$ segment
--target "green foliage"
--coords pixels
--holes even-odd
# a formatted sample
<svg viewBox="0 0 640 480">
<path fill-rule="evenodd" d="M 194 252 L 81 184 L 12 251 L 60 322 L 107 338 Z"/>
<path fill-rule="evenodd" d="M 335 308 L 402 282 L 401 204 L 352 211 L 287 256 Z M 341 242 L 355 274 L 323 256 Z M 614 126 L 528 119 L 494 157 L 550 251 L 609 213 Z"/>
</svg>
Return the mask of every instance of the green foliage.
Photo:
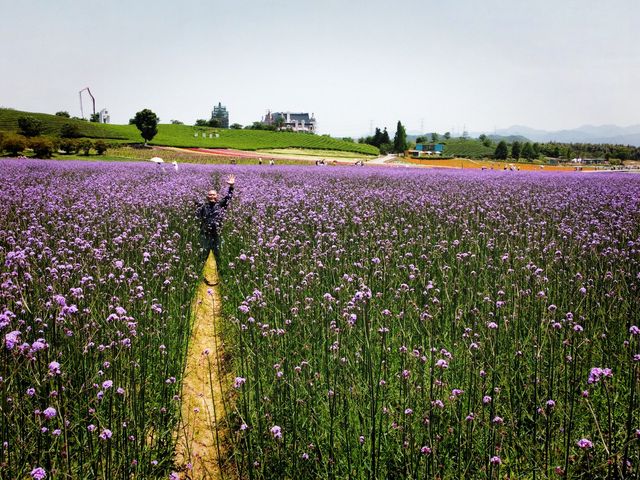
<svg viewBox="0 0 640 480">
<path fill-rule="evenodd" d="M 276 124 L 272 125 L 268 125 L 262 122 L 256 121 L 250 126 L 246 126 L 245 129 L 258 130 L 268 130 L 273 131 L 277 130 Z"/>
<path fill-rule="evenodd" d="M 140 132 L 144 140 L 146 145 L 148 141 L 152 140 L 158 132 L 158 128 L 159 119 L 156 114 L 149 109 L 144 109 L 138 112 L 137 112 L 134 118 L 134 123 Z"/>
<path fill-rule="evenodd" d="M 27 145 L 26 139 L 23 135 L 10 134 L 3 137 L 2 148 L 11 155 L 16 156 L 21 153 L 25 149 Z"/>
<path fill-rule="evenodd" d="M 243 128 L 244 127 L 240 124 L 238 123 L 234 123 L 230 125 L 231 130 L 232 129 L 239 130 Z"/>
<path fill-rule="evenodd" d="M 432 132 L 431 135 L 431 142 L 436 143 L 439 141 L 439 136 L 436 132 Z"/>
<path fill-rule="evenodd" d="M 500 160 L 506 160 L 508 157 L 508 148 L 506 142 L 503 140 L 498 143 L 494 153 L 494 158 Z M 484 145 L 484 140 L 483 143 Z"/>
<path fill-rule="evenodd" d="M 181 125 L 185 124 L 183 122 L 178 120 L 172 119 L 170 122 L 171 124 L 176 125 Z"/>
<path fill-rule="evenodd" d="M 381 154 L 387 154 L 393 152 L 394 147 L 392 143 L 388 142 L 380 145 L 379 149 Z"/>
<path fill-rule="evenodd" d="M 74 139 L 68 138 L 63 138 L 60 142 L 59 148 L 64 152 L 68 154 L 70 154 L 75 153 L 78 149 L 78 141 Z"/>
<path fill-rule="evenodd" d="M 208 126 L 208 121 L 205 119 L 197 119 L 194 125 L 200 127 L 204 127 Z"/>
<path fill-rule="evenodd" d="M 449 138 L 451 139 L 444 141 L 445 147 L 445 152 L 447 156 L 470 158 L 485 158 L 493 156 L 494 152 L 494 148 L 487 147 L 478 139 Z"/>
<path fill-rule="evenodd" d="M 33 151 L 36 157 L 45 159 L 51 157 L 54 151 L 54 146 L 53 142 L 49 139 L 45 137 L 35 137 L 29 140 L 29 146 Z"/>
<path fill-rule="evenodd" d="M 427 142 L 427 137 L 425 136 L 418 136 L 416 139 L 416 144 L 422 144 Z"/>
<path fill-rule="evenodd" d="M 89 139 L 83 139 L 78 142 L 78 149 L 83 152 L 85 156 L 89 155 L 90 151 L 93 147 L 93 142 Z"/>
<path fill-rule="evenodd" d="M 97 113 L 93 113 L 95 114 L 91 114 L 90 118 L 90 122 L 97 123 L 99 122 L 99 114 Z"/>
<path fill-rule="evenodd" d="M 449 140 L 451 137 L 451 136 L 450 132 L 445 132 L 444 136 L 445 140 Z"/>
<path fill-rule="evenodd" d="M 522 149 L 521 156 L 528 160 L 532 160 L 535 156 L 534 150 L 531 143 L 530 142 L 526 142 L 523 147 Z"/>
<path fill-rule="evenodd" d="M 60 137 L 65 138 L 76 138 L 80 137 L 80 129 L 78 125 L 74 123 L 65 123 L 60 130 Z"/>
<path fill-rule="evenodd" d="M 512 145 L 511 152 L 512 157 L 516 160 L 519 160 L 521 153 L 522 146 L 520 142 L 518 141 L 514 141 Z"/>
<path fill-rule="evenodd" d="M 534 153 L 534 158 L 538 158 L 540 155 L 541 150 L 540 148 L 540 144 L 538 143 L 533 143 L 532 145 L 533 155 Z"/>
<path fill-rule="evenodd" d="M 193 136 L 197 129 L 189 125 L 163 124 L 158 126 L 158 132 L 151 144 L 178 147 L 222 148 L 248 150 L 295 148 L 354 152 L 377 156 L 379 152 L 375 146 L 341 141 L 337 139 L 306 134 L 247 129 L 221 129 L 217 131 L 220 137 L 206 138 Z M 51 136 L 59 136 L 63 125 L 69 123 L 78 127 L 81 138 L 101 139 L 110 144 L 139 142 L 140 134 L 134 125 L 121 125 L 94 123 L 47 114 L 21 112 L 8 109 L 0 109 L 0 132 L 13 133 L 17 132 L 17 120 L 20 116 L 29 115 L 41 120 L 45 127 L 45 133 Z"/>
<path fill-rule="evenodd" d="M 407 144 L 406 131 L 403 125 L 398 120 L 396 131 L 394 138 L 393 145 L 394 152 L 399 153 L 403 153 L 407 148 Z"/>
<path fill-rule="evenodd" d="M 383 132 L 380 128 L 376 127 L 374 135 L 361 139 L 360 143 L 363 143 L 379 148 L 383 145 L 392 143 L 391 142 L 386 126 Z"/>
<path fill-rule="evenodd" d="M 59 111 L 54 114 L 57 116 L 66 118 L 70 118 L 70 115 L 68 111 Z"/>
<path fill-rule="evenodd" d="M 104 155 L 107 151 L 107 145 L 104 141 L 100 140 L 97 140 L 94 145 L 94 147 L 98 155 Z"/>
<path fill-rule="evenodd" d="M 482 144 L 487 147 L 491 147 L 492 146 L 492 142 L 490 138 L 486 135 L 485 134 L 481 134 L 479 137 L 479 140 L 481 140 Z"/>
<path fill-rule="evenodd" d="M 37 136 L 43 133 L 44 128 L 44 124 L 38 119 L 31 116 L 25 116 L 18 118 L 18 126 L 21 134 L 27 137 L 32 137 Z"/>
</svg>

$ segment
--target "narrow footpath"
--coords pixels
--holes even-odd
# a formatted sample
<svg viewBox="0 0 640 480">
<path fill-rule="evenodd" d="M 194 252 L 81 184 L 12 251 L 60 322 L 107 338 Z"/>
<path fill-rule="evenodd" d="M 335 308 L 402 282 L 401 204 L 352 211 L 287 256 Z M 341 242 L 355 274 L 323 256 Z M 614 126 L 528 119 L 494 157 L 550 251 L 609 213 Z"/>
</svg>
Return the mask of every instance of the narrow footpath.
<svg viewBox="0 0 640 480">
<path fill-rule="evenodd" d="M 223 421 L 226 412 L 223 400 L 225 377 L 222 369 L 223 347 L 220 330 L 221 318 L 221 302 L 215 261 L 211 253 L 206 263 L 204 270 L 204 278 L 211 286 L 202 281 L 198 287 L 192 306 L 193 323 L 186 361 L 185 374 L 183 378 L 181 420 L 177 430 L 176 465 L 190 465 L 191 470 L 184 471 L 180 478 L 194 480 L 214 480 L 234 477 L 223 463 L 224 459 L 225 431 Z"/>
</svg>

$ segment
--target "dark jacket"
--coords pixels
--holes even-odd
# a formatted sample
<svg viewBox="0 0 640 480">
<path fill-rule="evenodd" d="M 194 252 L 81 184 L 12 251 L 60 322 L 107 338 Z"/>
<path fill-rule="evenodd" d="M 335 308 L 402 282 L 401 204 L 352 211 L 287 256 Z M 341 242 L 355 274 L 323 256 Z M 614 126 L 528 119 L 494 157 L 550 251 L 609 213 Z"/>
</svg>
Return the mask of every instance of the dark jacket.
<svg viewBox="0 0 640 480">
<path fill-rule="evenodd" d="M 234 186 L 230 185 L 227 193 L 222 199 L 217 202 L 213 202 L 207 201 L 199 205 L 196 211 L 196 215 L 200 222 L 200 229 L 202 234 L 213 237 L 218 235 L 221 228 L 224 217 L 225 211 L 231 198 L 233 197 Z"/>
</svg>

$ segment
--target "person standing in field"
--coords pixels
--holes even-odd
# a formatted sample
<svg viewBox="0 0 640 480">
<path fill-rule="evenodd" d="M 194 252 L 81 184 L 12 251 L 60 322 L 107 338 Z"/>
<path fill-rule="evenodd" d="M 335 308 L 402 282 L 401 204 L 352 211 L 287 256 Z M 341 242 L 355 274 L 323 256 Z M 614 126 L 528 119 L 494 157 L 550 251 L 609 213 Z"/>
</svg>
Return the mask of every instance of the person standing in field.
<svg viewBox="0 0 640 480">
<path fill-rule="evenodd" d="M 220 249 L 221 239 L 220 235 L 226 208 L 233 195 L 235 183 L 235 176 L 231 175 L 227 178 L 228 192 L 221 200 L 216 190 L 209 190 L 207 193 L 207 200 L 198 206 L 196 211 L 196 215 L 200 222 L 201 259 L 202 263 L 206 262 L 210 252 L 213 251 L 214 256 L 218 269 L 220 266 Z"/>
</svg>

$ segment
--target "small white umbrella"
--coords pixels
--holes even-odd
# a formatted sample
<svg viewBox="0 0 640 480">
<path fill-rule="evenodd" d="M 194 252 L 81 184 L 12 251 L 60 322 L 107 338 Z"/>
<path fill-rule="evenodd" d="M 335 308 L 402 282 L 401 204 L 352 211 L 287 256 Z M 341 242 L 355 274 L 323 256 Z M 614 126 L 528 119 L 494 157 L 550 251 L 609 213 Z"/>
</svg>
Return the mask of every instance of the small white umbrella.
<svg viewBox="0 0 640 480">
<path fill-rule="evenodd" d="M 164 160 L 162 158 L 158 157 L 154 157 L 150 159 L 150 161 L 157 164 L 164 163 Z"/>
</svg>

